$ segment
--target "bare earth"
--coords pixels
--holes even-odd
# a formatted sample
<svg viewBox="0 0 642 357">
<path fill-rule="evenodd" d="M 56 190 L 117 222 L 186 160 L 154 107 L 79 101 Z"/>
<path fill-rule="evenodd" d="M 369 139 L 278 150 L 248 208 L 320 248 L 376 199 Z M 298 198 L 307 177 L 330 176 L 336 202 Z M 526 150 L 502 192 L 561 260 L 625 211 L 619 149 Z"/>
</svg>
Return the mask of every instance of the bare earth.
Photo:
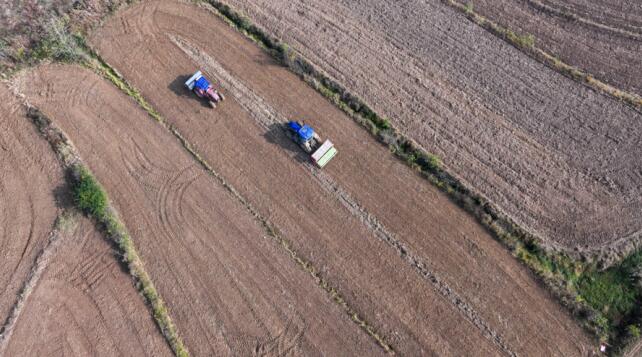
<svg viewBox="0 0 642 357">
<path fill-rule="evenodd" d="M 78 148 L 82 156 L 106 188 L 130 231 L 148 271 L 169 309 L 190 352 L 195 356 L 268 354 L 281 355 L 378 355 L 383 351 L 317 286 L 316 281 L 296 265 L 286 251 L 266 235 L 265 231 L 243 206 L 197 164 L 171 135 L 137 106 L 132 100 L 93 73 L 78 67 L 50 66 L 41 68 L 31 74 L 27 81 L 49 88 L 45 93 L 27 91 L 27 96 L 59 124 Z"/>
<path fill-rule="evenodd" d="M 572 250 L 608 252 L 610 248 L 618 250 L 639 239 L 642 227 L 642 154 L 642 113 L 581 85 L 544 66 L 471 22 L 450 7 L 437 0 L 415 1 L 305 1 L 229 0 L 270 32 L 283 39 L 358 95 L 368 99 L 377 110 L 390 116 L 395 123 L 428 150 L 440 156 L 452 173 L 496 204 L 518 223 L 543 239 L 550 245 Z"/>
<path fill-rule="evenodd" d="M 628 90 L 642 95 L 642 77 L 639 73 L 642 66 L 642 5 L 639 1 L 619 0 L 600 1 L 590 0 L 476 0 L 473 5 L 476 11 L 501 24 L 522 33 L 532 33 L 536 38 L 539 46 L 556 55 L 562 60 L 583 69 L 598 78 L 621 89 Z M 576 19 L 568 19 L 569 14 Z"/>
<path fill-rule="evenodd" d="M 242 194 L 261 214 L 269 219 L 346 297 L 348 301 L 402 354 L 490 354 L 583 355 L 591 349 L 591 343 L 567 314 L 540 288 L 525 268 L 520 265 L 472 219 L 404 165 L 323 98 L 208 11 L 189 4 L 170 2 L 140 3 L 114 16 L 90 40 L 99 53 L 122 73 L 185 136 L 212 167 Z M 86 156 L 93 150 L 119 152 L 105 137 L 129 136 L 135 130 L 149 137 L 155 126 L 131 119 L 105 127 L 87 123 L 82 131 L 70 117 L 68 105 L 42 103 L 52 111 Z M 310 166 L 275 124 L 288 118 L 303 118 L 336 143 L 340 153 L 322 173 Z M 139 226 L 140 211 L 125 207 L 141 202 L 114 182 L 124 180 L 118 161 L 103 163 L 106 153 L 92 165 L 112 193 L 130 227 Z M 216 80 L 220 80 L 228 99 L 215 110 L 209 109 L 182 88 L 185 78 L 199 67 Z M 169 143 L 163 145 L 137 144 L 146 155 L 169 155 L 177 161 Z M 38 81 L 56 83 L 71 75 L 69 71 L 50 71 L 40 71 Z M 107 99 L 115 96 L 102 94 L 96 110 L 108 105 Z M 62 95 L 54 95 L 54 101 L 65 103 Z M 142 238 L 154 227 L 141 229 Z"/>
<path fill-rule="evenodd" d="M 68 236 L 61 237 L 61 243 L 24 308 L 5 351 L 8 356 L 172 356 L 171 350 L 158 329 L 149 310 L 133 285 L 131 277 L 118 261 L 113 248 L 87 219 L 82 219 L 75 231 Z"/>
<path fill-rule="evenodd" d="M 34 264 L 38 255 L 46 245 L 59 209 L 55 199 L 56 191 L 63 186 L 62 172 L 50 147 L 38 134 L 33 124 L 26 118 L 24 109 L 13 95 L 4 85 L 0 85 L 0 168 L 0 243 L 0 330 L 17 300 L 17 296 Z"/>
</svg>

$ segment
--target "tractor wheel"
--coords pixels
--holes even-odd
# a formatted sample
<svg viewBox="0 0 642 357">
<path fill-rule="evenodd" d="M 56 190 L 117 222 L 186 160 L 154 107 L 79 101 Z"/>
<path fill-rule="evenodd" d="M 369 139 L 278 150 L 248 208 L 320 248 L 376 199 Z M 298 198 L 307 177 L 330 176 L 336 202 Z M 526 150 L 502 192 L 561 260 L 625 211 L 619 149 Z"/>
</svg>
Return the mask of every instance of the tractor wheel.
<svg viewBox="0 0 642 357">
<path fill-rule="evenodd" d="M 208 101 L 209 105 L 213 108 L 216 108 L 216 103 L 213 101 Z"/>
<path fill-rule="evenodd" d="M 221 101 L 225 100 L 225 96 L 222 94 L 224 93 L 218 92 L 218 94 L 220 98 Z"/>
</svg>

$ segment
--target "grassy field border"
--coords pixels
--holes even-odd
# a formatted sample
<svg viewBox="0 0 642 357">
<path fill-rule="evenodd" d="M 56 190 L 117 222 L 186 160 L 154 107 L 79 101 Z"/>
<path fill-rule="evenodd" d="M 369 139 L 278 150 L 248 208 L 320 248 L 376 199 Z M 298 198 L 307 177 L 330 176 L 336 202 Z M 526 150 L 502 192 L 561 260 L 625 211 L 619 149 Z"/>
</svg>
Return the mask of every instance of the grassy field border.
<svg viewBox="0 0 642 357">
<path fill-rule="evenodd" d="M 164 302 L 146 271 L 143 263 L 127 230 L 110 202 L 107 194 L 88 167 L 84 164 L 70 141 L 62 131 L 54 125 L 50 119 L 36 107 L 27 106 L 27 116 L 35 125 L 45 139 L 49 142 L 67 174 L 67 178 L 72 189 L 75 204 L 78 209 L 94 219 L 97 224 L 107 236 L 117 244 L 123 261 L 127 266 L 137 288 L 146 301 L 161 332 L 177 357 L 189 357 L 189 353 L 178 333 L 177 329 L 171 318 Z"/>
<path fill-rule="evenodd" d="M 263 31 L 242 14 L 223 2 L 215 0 L 201 0 L 216 9 L 220 17 L 273 56 L 276 60 L 296 74 L 350 117 L 369 131 L 377 140 L 390 149 L 391 153 L 406 163 L 443 192 L 453 201 L 473 216 L 522 263 L 531 270 L 583 326 L 603 342 L 611 344 L 614 351 L 619 351 L 640 337 L 628 331 L 638 329 L 642 324 L 642 314 L 638 311 L 633 311 L 630 316 L 616 321 L 607 313 L 612 293 L 620 291 L 623 283 L 626 289 L 635 293 L 638 300 L 642 297 L 642 286 L 636 286 L 635 281 L 612 281 L 606 278 L 614 274 L 618 276 L 629 274 L 629 264 L 642 270 L 642 251 L 634 252 L 628 257 L 606 269 L 598 263 L 573 258 L 564 253 L 545 249 L 540 244 L 541 240 L 520 227 L 488 201 L 468 188 L 444 169 L 438 157 L 425 151 L 415 142 L 393 127 L 388 119 L 378 114 L 363 101 L 317 68 L 285 43 Z M 531 36 L 520 36 L 506 29 L 502 34 L 519 46 L 533 47 L 535 39 Z M 642 104 L 628 97 L 625 92 L 618 91 L 621 98 L 633 105 Z M 579 76 L 586 75 L 574 69 L 573 74 Z M 583 296 L 597 296 L 596 300 L 587 299 Z M 472 9 L 464 7 L 464 12 L 471 13 Z M 606 291 L 605 296 L 597 294 Z"/>
<path fill-rule="evenodd" d="M 455 0 L 440 0 L 461 13 L 474 23 L 506 41 L 510 44 L 523 51 L 546 65 L 562 74 L 606 95 L 630 105 L 637 110 L 642 110 L 642 97 L 634 93 L 622 90 L 597 79 L 589 73 L 575 66 L 566 63 L 536 45 L 536 40 L 534 36 L 530 34 L 520 35 L 508 28 L 504 27 L 493 21 L 474 11 L 473 2 L 469 2 L 465 4 L 459 2 Z"/>
</svg>

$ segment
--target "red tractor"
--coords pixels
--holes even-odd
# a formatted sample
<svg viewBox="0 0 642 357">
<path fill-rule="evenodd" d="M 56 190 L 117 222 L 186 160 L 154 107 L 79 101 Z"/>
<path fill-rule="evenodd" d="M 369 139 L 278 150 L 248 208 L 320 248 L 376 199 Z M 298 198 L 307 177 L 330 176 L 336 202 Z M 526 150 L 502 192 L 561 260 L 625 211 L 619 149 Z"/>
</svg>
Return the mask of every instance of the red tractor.
<svg viewBox="0 0 642 357">
<path fill-rule="evenodd" d="M 199 98 L 204 98 L 208 100 L 209 105 L 213 108 L 215 108 L 217 103 L 225 99 L 223 94 L 214 88 L 210 83 L 205 77 L 200 70 L 193 75 L 185 82 L 185 86 L 190 90 L 194 92 Z"/>
</svg>

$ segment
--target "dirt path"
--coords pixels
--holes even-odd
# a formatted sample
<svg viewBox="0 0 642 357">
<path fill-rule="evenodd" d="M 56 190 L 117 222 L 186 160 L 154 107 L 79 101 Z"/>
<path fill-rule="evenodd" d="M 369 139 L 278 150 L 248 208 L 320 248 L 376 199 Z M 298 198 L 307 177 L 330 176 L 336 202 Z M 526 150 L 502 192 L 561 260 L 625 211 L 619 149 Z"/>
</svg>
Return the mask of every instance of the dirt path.
<svg viewBox="0 0 642 357">
<path fill-rule="evenodd" d="M 93 223 L 78 216 L 81 221 L 75 230 L 57 241 L 58 245 L 45 270 L 22 312 L 6 350 L 6 356 L 62 356 L 66 355 L 83 356 L 172 356 L 171 351 L 154 322 L 149 310 L 133 285 L 131 278 L 119 263 L 113 248 L 94 227 Z"/>
<path fill-rule="evenodd" d="M 101 54 L 133 83 L 158 110 L 187 137 L 199 153 L 311 260 L 385 336 L 392 336 L 391 344 L 404 355 L 430 351 L 442 354 L 480 353 L 476 347 L 487 344 L 506 353 L 562 355 L 581 355 L 588 351 L 590 343 L 573 321 L 543 292 L 529 274 L 469 217 L 423 180 L 393 158 L 365 132 L 289 72 L 278 66 L 259 49 L 207 11 L 186 4 L 161 2 L 137 5 L 114 17 L 91 40 Z M 303 163 L 307 160 L 273 123 L 282 118 L 303 118 L 336 143 L 341 153 L 320 175 Z M 200 66 L 214 79 L 223 81 L 223 87 L 229 99 L 215 110 L 208 109 L 182 87 L 186 76 Z M 477 315 L 483 324 L 475 324 L 432 280 L 417 269 L 419 265 L 429 272 Z M 386 234 L 401 245 L 395 245 L 385 239 Z M 371 222 L 380 222 L 379 231 Z"/>
<path fill-rule="evenodd" d="M 0 83 L 0 168 L 0 243 L 0 307 L 0 327 L 4 324 L 18 297 L 18 293 L 25 283 L 38 255 L 46 245 L 56 217 L 60 210 L 56 201 L 56 193 L 62 191 L 63 179 L 62 172 L 53 153 L 46 142 L 40 138 L 35 128 L 25 116 L 25 111 L 13 95 L 4 85 Z"/>
<path fill-rule="evenodd" d="M 358 95 L 368 99 L 377 110 L 391 117 L 398 126 L 428 150 L 440 156 L 451 171 L 471 187 L 490 199 L 521 225 L 540 236 L 550 245 L 559 245 L 571 250 L 608 252 L 607 246 L 625 249 L 628 242 L 639 240 L 642 218 L 642 194 L 639 187 L 641 159 L 639 154 L 642 114 L 558 74 L 472 23 L 451 8 L 437 0 L 392 2 L 386 1 L 329 1 L 323 2 L 297 1 L 231 0 L 233 4 L 270 32 L 283 39 Z"/>
<path fill-rule="evenodd" d="M 316 284 L 315 280 L 293 262 L 289 255 L 267 235 L 246 209 L 201 168 L 168 132 L 152 120 L 130 99 L 94 74 L 76 67 L 51 66 L 35 71 L 28 80 L 52 88 L 48 93 L 26 92 L 29 99 L 50 115 L 70 137 L 87 163 L 105 186 L 132 235 L 148 271 L 168 306 L 188 349 L 196 356 L 219 355 L 243 355 L 267 353 L 305 355 L 331 354 L 376 355 L 383 353 L 375 342 L 343 313 Z"/>
<path fill-rule="evenodd" d="M 621 89 L 630 91 L 642 95 L 642 76 L 636 74 L 642 66 L 642 6 L 639 2 L 622 0 L 610 1 L 580 0 L 565 1 L 555 0 L 479 0 L 474 3 L 475 10 L 494 21 L 522 33 L 531 33 L 536 37 L 538 46 L 557 56 L 565 62 L 586 70 L 597 78 Z"/>
</svg>

